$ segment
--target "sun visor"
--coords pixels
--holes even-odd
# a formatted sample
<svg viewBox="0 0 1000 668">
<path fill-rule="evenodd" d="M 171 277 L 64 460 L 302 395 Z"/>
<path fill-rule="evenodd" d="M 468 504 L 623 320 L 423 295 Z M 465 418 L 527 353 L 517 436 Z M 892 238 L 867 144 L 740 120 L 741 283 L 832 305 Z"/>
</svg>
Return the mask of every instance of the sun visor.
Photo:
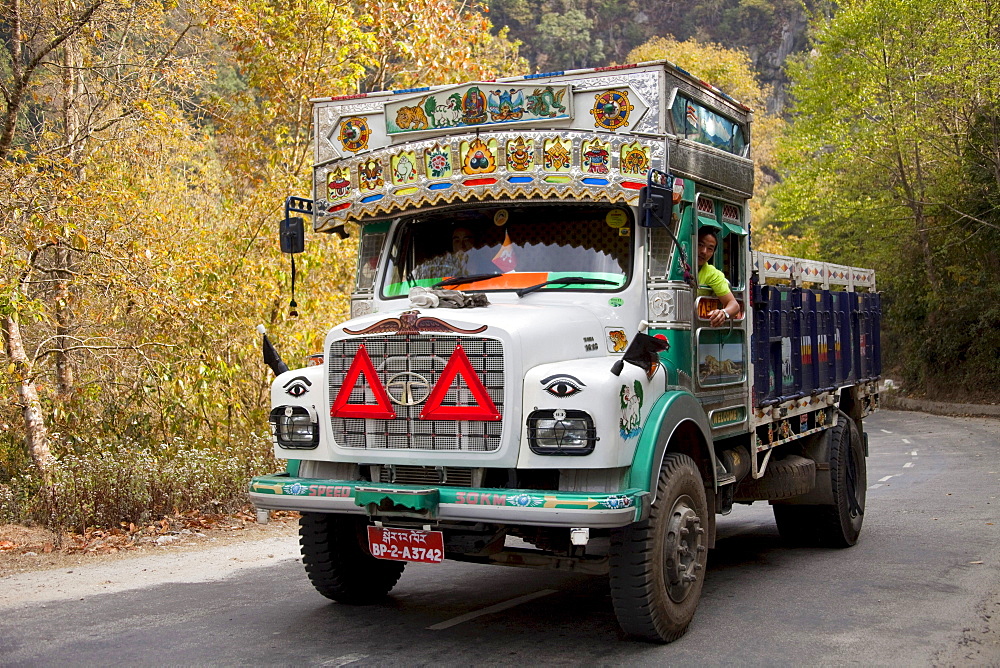
<svg viewBox="0 0 1000 668">
<path fill-rule="evenodd" d="M 727 234 L 734 234 L 742 236 L 747 234 L 747 230 L 734 223 L 724 222 L 723 224 Z"/>
<path fill-rule="evenodd" d="M 703 227 L 709 227 L 714 229 L 720 232 L 724 231 L 723 225 L 714 219 L 706 217 L 698 216 L 698 228 L 700 229 Z"/>
</svg>

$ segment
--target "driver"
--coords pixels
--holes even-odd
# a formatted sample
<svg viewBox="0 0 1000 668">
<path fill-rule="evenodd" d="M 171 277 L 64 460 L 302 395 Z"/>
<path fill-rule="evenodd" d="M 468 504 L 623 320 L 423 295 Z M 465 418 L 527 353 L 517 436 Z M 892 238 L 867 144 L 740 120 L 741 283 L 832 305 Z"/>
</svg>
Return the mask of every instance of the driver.
<svg viewBox="0 0 1000 668">
<path fill-rule="evenodd" d="M 459 226 L 452 229 L 451 234 L 451 251 L 431 258 L 422 263 L 418 271 L 421 278 L 432 278 L 462 276 L 485 272 L 491 270 L 478 266 L 483 264 L 476 246 L 476 236 L 471 228 L 464 226 Z"/>
<path fill-rule="evenodd" d="M 710 262 L 714 255 L 718 242 L 715 230 L 707 225 L 699 229 L 698 236 L 698 280 L 699 286 L 708 286 L 707 290 L 703 287 L 699 290 L 699 294 L 713 294 L 722 302 L 722 308 L 714 310 L 709 313 L 709 321 L 712 327 L 719 327 L 732 318 L 738 317 L 740 313 L 740 306 L 733 295 L 728 281 L 722 271 L 714 267 Z"/>
</svg>

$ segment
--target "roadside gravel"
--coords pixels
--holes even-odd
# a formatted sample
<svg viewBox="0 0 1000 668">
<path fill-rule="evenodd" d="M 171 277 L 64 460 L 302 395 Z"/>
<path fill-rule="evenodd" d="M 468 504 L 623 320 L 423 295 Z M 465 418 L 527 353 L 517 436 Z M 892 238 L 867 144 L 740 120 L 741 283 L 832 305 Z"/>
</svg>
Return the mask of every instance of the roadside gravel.
<svg viewBox="0 0 1000 668">
<path fill-rule="evenodd" d="M 175 540 L 112 553 L 88 554 L 68 554 L 54 550 L 49 553 L 0 553 L 0 610 L 12 610 L 56 601 L 124 591 L 155 584 L 204 582 L 220 579 L 240 571 L 271 565 L 284 560 L 299 559 L 296 518 L 284 518 L 262 525 L 249 524 L 240 531 L 211 531 L 180 534 Z"/>
</svg>

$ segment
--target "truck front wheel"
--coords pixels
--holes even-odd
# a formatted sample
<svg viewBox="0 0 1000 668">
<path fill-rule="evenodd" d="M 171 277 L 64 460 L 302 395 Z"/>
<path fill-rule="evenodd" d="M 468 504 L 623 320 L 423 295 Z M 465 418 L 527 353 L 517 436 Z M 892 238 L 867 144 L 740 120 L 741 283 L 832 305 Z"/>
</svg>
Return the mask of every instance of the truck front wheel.
<svg viewBox="0 0 1000 668">
<path fill-rule="evenodd" d="M 704 485 L 698 467 L 688 455 L 668 452 L 661 469 L 656 496 L 648 519 L 613 531 L 610 558 L 610 581 L 615 613 L 622 628 L 628 635 L 659 642 L 671 642 L 684 634 L 696 611 L 704 580 L 707 554 L 705 526 L 708 522 L 708 507 Z"/>
<path fill-rule="evenodd" d="M 300 520 L 300 542 L 304 565 L 309 578 L 316 590 L 324 596 L 342 603 L 361 605 L 373 603 L 385 597 L 398 581 L 405 566 L 405 562 L 379 560 L 372 556 L 367 546 L 366 519 L 316 513 L 303 513 Z"/>
</svg>

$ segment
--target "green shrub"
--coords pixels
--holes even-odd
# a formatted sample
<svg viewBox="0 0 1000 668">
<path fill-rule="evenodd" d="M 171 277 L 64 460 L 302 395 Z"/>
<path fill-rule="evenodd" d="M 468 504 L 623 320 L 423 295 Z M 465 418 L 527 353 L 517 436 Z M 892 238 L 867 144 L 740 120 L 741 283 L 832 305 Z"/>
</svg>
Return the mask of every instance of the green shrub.
<svg viewBox="0 0 1000 668">
<path fill-rule="evenodd" d="M 245 443 L 231 447 L 174 441 L 151 446 L 127 442 L 91 444 L 81 452 L 58 455 L 52 470 L 52 487 L 44 487 L 35 472 L 10 477 L 6 484 L 0 484 L 0 522 L 44 525 L 50 529 L 84 532 L 89 528 L 115 528 L 124 523 L 142 524 L 166 515 L 197 510 L 204 513 L 233 512 L 247 504 L 247 484 L 250 477 L 277 469 L 269 438 L 255 437 Z"/>
</svg>

